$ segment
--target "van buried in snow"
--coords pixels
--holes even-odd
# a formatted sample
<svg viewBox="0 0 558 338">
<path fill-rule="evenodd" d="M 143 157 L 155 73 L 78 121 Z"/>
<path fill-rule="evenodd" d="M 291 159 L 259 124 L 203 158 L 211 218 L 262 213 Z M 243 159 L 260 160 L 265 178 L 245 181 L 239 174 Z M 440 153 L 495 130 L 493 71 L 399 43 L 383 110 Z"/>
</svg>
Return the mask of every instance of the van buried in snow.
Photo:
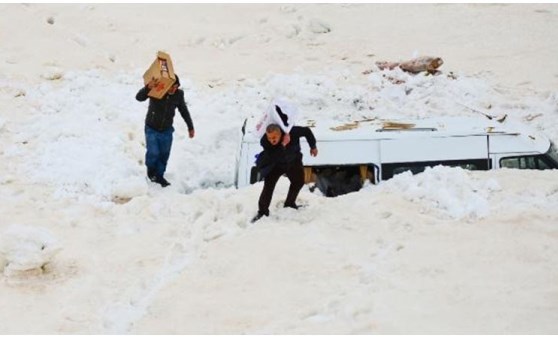
<svg viewBox="0 0 558 338">
<path fill-rule="evenodd" d="M 305 140 L 301 140 L 306 183 L 313 183 L 325 196 L 335 196 L 359 190 L 365 181 L 375 184 L 406 171 L 416 174 L 427 168 L 439 165 L 459 167 L 471 170 L 485 170 L 503 168 L 530 169 L 558 169 L 558 156 L 556 147 L 549 139 L 528 129 L 524 126 L 499 122 L 494 119 L 451 117 L 449 118 L 423 119 L 414 121 L 402 121 L 371 119 L 342 123 L 334 121 L 317 121 L 309 120 L 298 124 L 311 127 L 316 138 L 319 151 L 318 157 L 309 157 L 309 148 Z M 235 183 L 238 188 L 261 181 L 255 164 L 256 155 L 261 151 L 260 141 L 255 132 L 255 119 L 247 119 L 242 129 L 242 138 L 237 160 Z"/>
</svg>

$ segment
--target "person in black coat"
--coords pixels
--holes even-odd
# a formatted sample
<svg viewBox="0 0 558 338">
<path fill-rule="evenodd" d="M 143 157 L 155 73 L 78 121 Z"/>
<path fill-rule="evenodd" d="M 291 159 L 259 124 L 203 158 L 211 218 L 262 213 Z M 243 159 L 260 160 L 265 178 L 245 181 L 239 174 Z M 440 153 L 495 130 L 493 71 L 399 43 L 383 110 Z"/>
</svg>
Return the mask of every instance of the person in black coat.
<svg viewBox="0 0 558 338">
<path fill-rule="evenodd" d="M 318 152 L 316 145 L 316 140 L 310 128 L 297 126 L 293 126 L 289 134 L 285 134 L 278 124 L 270 124 L 266 129 L 266 134 L 261 138 L 260 143 L 264 150 L 258 156 L 256 165 L 264 179 L 264 185 L 258 201 L 258 214 L 251 220 L 254 222 L 265 216 L 269 216 L 269 207 L 271 202 L 274 189 L 280 177 L 285 173 L 290 181 L 290 188 L 283 206 L 297 209 L 296 200 L 297 196 L 304 184 L 304 170 L 302 160 L 303 156 L 301 152 L 300 143 L 300 138 L 305 137 L 310 147 L 310 152 L 311 156 L 317 156 Z M 289 140 L 287 143 L 283 141 Z"/>
<path fill-rule="evenodd" d="M 156 81 L 152 81 L 139 90 L 136 96 L 137 101 L 143 102 L 149 98 L 149 104 L 145 122 L 146 152 L 145 163 L 147 167 L 147 176 L 151 181 L 159 184 L 164 187 L 171 185 L 164 177 L 173 139 L 173 122 L 175 114 L 177 108 L 187 125 L 190 139 L 195 136 L 194 126 L 184 98 L 184 92 L 179 88 L 180 84 L 178 76 L 176 76 L 176 81 L 161 99 L 157 99 L 148 97 L 148 93 L 153 87 L 157 85 Z"/>
</svg>

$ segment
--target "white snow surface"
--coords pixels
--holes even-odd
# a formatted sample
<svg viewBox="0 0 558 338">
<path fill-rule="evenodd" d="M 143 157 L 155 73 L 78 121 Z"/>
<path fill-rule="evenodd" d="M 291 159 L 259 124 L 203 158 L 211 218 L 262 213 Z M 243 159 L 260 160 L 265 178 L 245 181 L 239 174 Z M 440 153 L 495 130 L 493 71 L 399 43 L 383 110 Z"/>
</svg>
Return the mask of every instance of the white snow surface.
<svg viewBox="0 0 558 338">
<path fill-rule="evenodd" d="M 475 109 L 494 115 L 508 114 L 508 122 L 532 127 L 558 143 L 558 38 L 558 5 L 485 5 L 271 4 L 217 5 L 1 4 L 0 32 L 3 45 L 0 55 L 0 294 L 0 333 L 9 334 L 549 334 L 558 333 L 558 172 L 503 170 L 476 172 L 438 166 L 414 176 L 406 172 L 378 185 L 366 185 L 361 191 L 329 199 L 304 186 L 297 201 L 305 206 L 298 211 L 281 208 L 289 186 L 285 177 L 279 181 L 271 207 L 271 216 L 251 225 L 262 183 L 239 189 L 234 188 L 235 162 L 244 118 L 261 115 L 274 97 L 284 97 L 297 105 L 301 119 L 346 121 L 365 118 L 418 118 L 480 115 Z M 173 185 L 164 189 L 145 180 L 144 118 L 148 103 L 134 100 L 144 72 L 159 48 L 171 53 L 195 125 L 196 137 L 189 140 L 185 123 L 177 112 L 173 146 L 166 177 Z M 417 50 L 444 58 L 440 75 L 410 75 L 399 70 L 379 71 L 373 64 L 379 60 L 399 61 L 413 57 Z M 145 27 L 146 20 L 162 27 L 159 35 Z M 511 28 L 507 33 L 499 29 L 503 22 Z"/>
</svg>

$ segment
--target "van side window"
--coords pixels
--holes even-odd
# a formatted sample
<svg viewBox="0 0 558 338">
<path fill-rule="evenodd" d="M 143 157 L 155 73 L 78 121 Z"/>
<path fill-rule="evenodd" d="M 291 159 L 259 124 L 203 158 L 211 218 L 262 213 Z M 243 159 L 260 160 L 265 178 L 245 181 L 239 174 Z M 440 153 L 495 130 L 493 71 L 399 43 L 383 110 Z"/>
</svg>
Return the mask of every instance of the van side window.
<svg viewBox="0 0 558 338">
<path fill-rule="evenodd" d="M 424 171 L 426 167 L 433 167 L 439 165 L 454 167 L 460 167 L 467 170 L 486 170 L 490 169 L 490 162 L 486 159 L 471 159 L 469 160 L 450 160 L 440 161 L 418 162 L 393 163 L 383 164 L 382 167 L 382 179 L 385 180 L 392 178 L 393 176 L 410 170 L 413 175 Z"/>
<path fill-rule="evenodd" d="M 426 166 L 420 165 L 401 165 L 403 166 L 398 166 L 393 168 L 393 176 L 396 175 L 400 174 L 404 172 L 409 171 L 414 175 L 423 172 L 426 168 Z"/>
<path fill-rule="evenodd" d="M 543 156 L 539 155 L 530 155 L 526 156 L 521 156 L 509 157 L 500 159 L 500 168 L 526 169 L 533 169 L 544 170 L 553 168 L 552 164 L 547 161 Z"/>
</svg>

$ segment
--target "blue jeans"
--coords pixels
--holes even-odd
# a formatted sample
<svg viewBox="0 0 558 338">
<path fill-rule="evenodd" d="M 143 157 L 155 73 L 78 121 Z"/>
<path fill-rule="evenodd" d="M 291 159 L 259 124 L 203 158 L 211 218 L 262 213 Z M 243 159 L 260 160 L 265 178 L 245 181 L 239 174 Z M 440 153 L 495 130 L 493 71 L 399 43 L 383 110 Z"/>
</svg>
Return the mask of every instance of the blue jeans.
<svg viewBox="0 0 558 338">
<path fill-rule="evenodd" d="M 151 173 L 163 177 L 166 170 L 167 163 L 169 158 L 173 139 L 174 127 L 169 128 L 164 131 L 158 131 L 148 126 L 145 126 L 146 148 L 146 154 L 145 161 L 148 171 L 148 175 Z"/>
</svg>

